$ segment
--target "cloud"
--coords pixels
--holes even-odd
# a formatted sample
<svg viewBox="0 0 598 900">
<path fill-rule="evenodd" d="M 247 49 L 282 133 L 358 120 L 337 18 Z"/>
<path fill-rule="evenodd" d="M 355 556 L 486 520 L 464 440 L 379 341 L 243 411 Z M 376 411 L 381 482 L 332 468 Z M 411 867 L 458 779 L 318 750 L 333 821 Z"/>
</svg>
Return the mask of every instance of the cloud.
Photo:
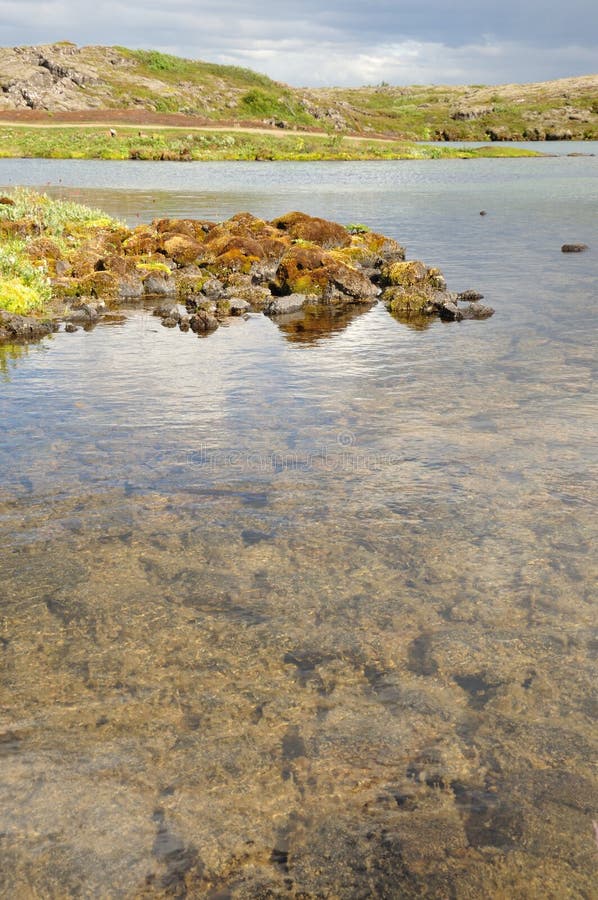
<svg viewBox="0 0 598 900">
<path fill-rule="evenodd" d="M 392 83 L 467 83 L 541 80 L 598 71 L 598 8 L 593 0 L 571 0 L 566 4 L 552 0 L 508 0 L 499 5 L 487 0 L 407 0 L 376 0 L 368 4 L 360 0 L 334 0 L 323 7 L 319 1 L 265 0 L 254 10 L 238 0 L 129 0 L 0 0 L 0 26 L 4 44 L 30 44 L 69 39 L 81 44 L 119 44 L 134 47 L 151 47 L 196 58 L 246 65 L 293 84 L 325 84 L 354 85 L 384 81 Z"/>
</svg>

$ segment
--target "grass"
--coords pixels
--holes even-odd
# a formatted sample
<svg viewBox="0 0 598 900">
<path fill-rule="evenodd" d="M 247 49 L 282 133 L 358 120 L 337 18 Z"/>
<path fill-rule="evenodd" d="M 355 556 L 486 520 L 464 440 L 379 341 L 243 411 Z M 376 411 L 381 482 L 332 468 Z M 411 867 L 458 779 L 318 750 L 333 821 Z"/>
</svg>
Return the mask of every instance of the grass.
<svg viewBox="0 0 598 900">
<path fill-rule="evenodd" d="M 26 253 L 26 241 L 16 239 L 0 242 L 0 308 L 8 312 L 23 315 L 42 311 L 51 298 L 51 286 L 44 265 L 35 266 L 28 257 Z"/>
<path fill-rule="evenodd" d="M 412 142 L 357 139 L 337 134 L 331 136 L 281 131 L 264 133 L 238 130 L 224 131 L 174 129 L 148 130 L 147 134 L 134 127 L 119 127 L 116 137 L 111 137 L 105 125 L 80 128 L 0 126 L 0 157 L 36 157 L 70 159 L 210 161 L 215 160 L 349 160 L 473 158 L 484 156 L 535 156 L 533 152 L 507 147 L 499 143 L 473 148 L 460 149 L 440 144 L 430 146 Z"/>
<path fill-rule="evenodd" d="M 24 188 L 16 188 L 7 195 L 13 204 L 0 204 L 0 310 L 21 315 L 42 315 L 52 297 L 51 283 L 48 276 L 47 263 L 43 256 L 39 258 L 32 251 L 33 242 L 39 237 L 49 238 L 59 247 L 74 249 L 85 240 L 94 229 L 118 226 L 117 222 L 100 211 L 70 201 L 54 200 L 43 194 Z M 27 233 L 23 236 L 10 235 L 10 222 L 27 222 Z"/>
</svg>

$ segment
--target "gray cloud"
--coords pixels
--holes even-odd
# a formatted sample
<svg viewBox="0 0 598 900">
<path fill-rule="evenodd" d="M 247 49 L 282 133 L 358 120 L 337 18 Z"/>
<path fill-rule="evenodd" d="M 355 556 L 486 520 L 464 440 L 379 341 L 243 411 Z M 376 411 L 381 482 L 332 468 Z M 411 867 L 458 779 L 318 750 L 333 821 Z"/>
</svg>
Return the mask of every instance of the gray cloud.
<svg viewBox="0 0 598 900">
<path fill-rule="evenodd" d="M 3 45 L 41 43 L 68 38 L 81 44 L 119 44 L 134 47 L 151 47 L 196 58 L 246 65 L 293 84 L 334 84 L 443 82 L 448 83 L 489 83 L 540 80 L 597 71 L 598 63 L 598 9 L 594 0 L 571 0 L 566 4 L 552 0 L 506 0 L 500 6 L 488 0 L 408 0 L 375 0 L 369 4 L 359 0 L 332 0 L 322 7 L 318 0 L 306 0 L 300 5 L 289 0 L 264 0 L 259 9 L 251 9 L 240 0 L 129 0 L 0 0 L 0 32 Z"/>
</svg>

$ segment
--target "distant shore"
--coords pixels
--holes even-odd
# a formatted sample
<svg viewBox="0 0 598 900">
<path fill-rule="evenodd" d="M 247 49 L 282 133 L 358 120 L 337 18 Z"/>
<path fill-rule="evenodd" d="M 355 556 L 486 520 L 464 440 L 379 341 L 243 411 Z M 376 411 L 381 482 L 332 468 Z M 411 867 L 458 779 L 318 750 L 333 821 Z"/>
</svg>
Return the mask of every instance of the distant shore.
<svg viewBox="0 0 598 900">
<path fill-rule="evenodd" d="M 424 144 L 381 137 L 329 134 L 312 130 L 289 131 L 252 127 L 246 124 L 193 127 L 183 124 L 162 124 L 153 121 L 143 126 L 119 122 L 116 117 L 102 122 L 41 120 L 24 124 L 19 121 L 0 121 L 0 158 L 36 158 L 177 161 L 258 160 L 302 161 L 337 160 L 492 158 L 541 157 L 544 153 L 510 146 L 501 142 L 481 142 L 479 146 L 463 148 L 443 143 Z"/>
</svg>

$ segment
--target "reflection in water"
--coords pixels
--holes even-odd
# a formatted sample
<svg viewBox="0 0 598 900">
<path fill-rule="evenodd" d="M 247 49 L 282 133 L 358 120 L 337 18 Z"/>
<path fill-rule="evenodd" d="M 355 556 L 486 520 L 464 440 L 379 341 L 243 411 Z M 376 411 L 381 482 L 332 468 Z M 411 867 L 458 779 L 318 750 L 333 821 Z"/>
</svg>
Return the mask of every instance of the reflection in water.
<svg viewBox="0 0 598 900">
<path fill-rule="evenodd" d="M 541 225 L 546 186 L 539 181 L 534 204 L 523 212 L 514 191 L 507 232 L 494 223 L 494 247 L 465 260 L 459 229 L 469 229 L 442 192 L 426 209 L 446 216 L 442 254 L 462 260 L 464 288 L 490 283 L 493 320 L 416 330 L 396 324 L 380 304 L 346 322 L 319 320 L 307 334 L 254 315 L 203 339 L 162 327 L 149 310 L 130 311 L 125 325 L 57 335 L 19 360 L 0 396 L 0 523 L 0 758 L 0 866 L 3 897 L 106 897 L 590 897 L 595 879 L 596 747 L 595 522 L 595 360 L 587 315 L 596 274 L 595 255 L 564 260 Z M 353 220 L 354 181 L 348 181 L 343 220 Z M 568 199 L 575 186 L 561 197 L 562 218 L 573 217 Z M 589 226 L 576 206 L 577 238 Z"/>
<path fill-rule="evenodd" d="M 338 334 L 348 327 L 351 322 L 371 309 L 366 303 L 358 306 L 344 307 L 313 307 L 308 310 L 301 310 L 294 313 L 276 316 L 272 319 L 289 342 L 310 344 Z"/>
<path fill-rule="evenodd" d="M 431 327 L 435 320 L 435 317 L 416 313 L 404 312 L 394 312 L 390 314 L 394 320 L 406 327 L 415 331 L 424 331 Z"/>
<path fill-rule="evenodd" d="M 0 378 L 3 380 L 9 380 L 11 370 L 18 360 L 27 355 L 28 351 L 28 345 L 15 343 L 4 343 L 0 342 Z"/>
</svg>

